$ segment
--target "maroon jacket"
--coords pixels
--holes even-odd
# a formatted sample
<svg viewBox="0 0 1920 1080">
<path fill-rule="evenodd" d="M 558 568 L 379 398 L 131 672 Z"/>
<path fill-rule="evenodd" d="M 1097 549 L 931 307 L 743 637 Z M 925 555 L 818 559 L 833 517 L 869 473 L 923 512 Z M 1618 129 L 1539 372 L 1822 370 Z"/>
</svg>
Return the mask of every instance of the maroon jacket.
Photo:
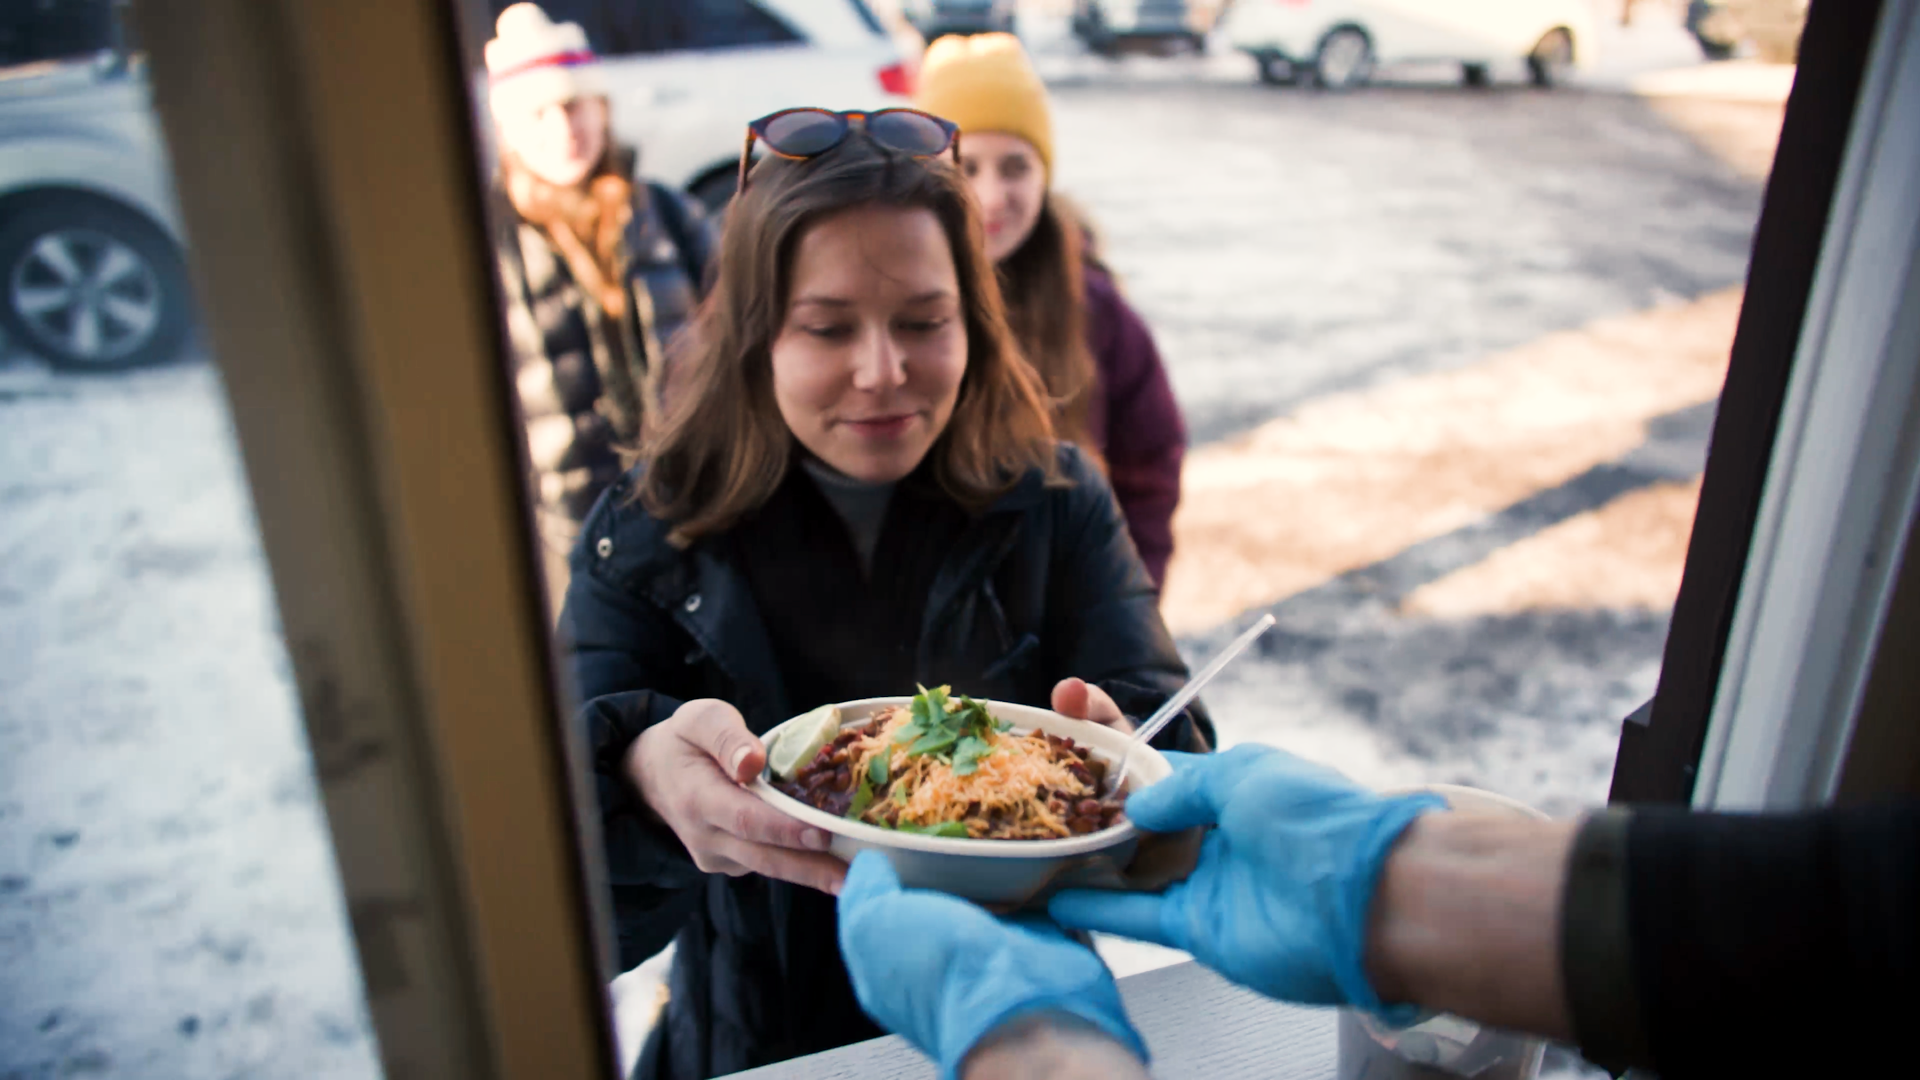
<svg viewBox="0 0 1920 1080">
<path fill-rule="evenodd" d="M 1111 483 L 1127 522 L 1131 537 L 1156 585 L 1162 584 L 1173 547 L 1171 521 L 1180 496 L 1180 474 L 1187 438 L 1184 422 L 1150 331 L 1105 272 L 1089 264 L 1084 274 L 1088 340 L 1099 373 L 1088 409 L 1089 435 L 1107 461 Z"/>
</svg>

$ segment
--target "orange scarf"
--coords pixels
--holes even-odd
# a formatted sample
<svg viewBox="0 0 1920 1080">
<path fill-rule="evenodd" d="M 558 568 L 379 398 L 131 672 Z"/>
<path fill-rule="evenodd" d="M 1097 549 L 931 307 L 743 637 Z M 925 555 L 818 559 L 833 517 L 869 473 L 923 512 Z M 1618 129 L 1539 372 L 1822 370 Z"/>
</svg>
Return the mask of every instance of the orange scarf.
<svg viewBox="0 0 1920 1080">
<path fill-rule="evenodd" d="M 577 284 L 598 301 L 605 312 L 616 320 L 625 317 L 628 299 L 619 264 L 622 238 L 633 214 L 632 154 L 611 146 L 594 171 L 578 185 L 560 188 L 536 176 L 510 151 L 503 155 L 504 186 L 512 204 L 523 219 L 542 230 L 561 253 Z"/>
</svg>

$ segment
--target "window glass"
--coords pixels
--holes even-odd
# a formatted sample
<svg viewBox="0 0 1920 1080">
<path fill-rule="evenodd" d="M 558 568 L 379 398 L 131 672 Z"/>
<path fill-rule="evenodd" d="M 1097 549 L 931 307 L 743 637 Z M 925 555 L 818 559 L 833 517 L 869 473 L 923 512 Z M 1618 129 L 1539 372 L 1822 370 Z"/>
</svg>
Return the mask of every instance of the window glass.
<svg viewBox="0 0 1920 1080">
<path fill-rule="evenodd" d="M 9 2 L 0 18 L 0 152 L 10 167 L 0 198 L 0 749 L 0 1076 L 222 1077 L 261 1074 L 364 1080 L 381 1075 L 336 866 L 220 374 L 199 341 L 170 177 L 139 56 L 93 57 L 114 40 L 111 5 L 60 0 Z"/>
<path fill-rule="evenodd" d="M 1116 411 L 1158 394 L 1154 420 L 1114 412 L 1102 446 L 1125 513 L 1160 514 L 1171 546 L 1159 608 L 1183 655 L 1198 664 L 1261 610 L 1281 625 L 1205 694 L 1222 743 L 1275 743 L 1379 786 L 1461 781 L 1565 814 L 1602 801 L 1621 717 L 1652 693 L 1790 66 L 1705 64 L 1677 6 L 1605 4 L 1596 67 L 1569 73 L 1559 53 L 1418 63 L 1346 49 L 1346 69 L 1317 71 L 1250 37 L 1196 56 L 1185 40 L 1124 42 L 1059 17 L 1029 42 L 1050 94 L 1055 136 L 1048 178 L 1082 216 L 1109 338 L 1091 342 Z M 76 197 L 84 163 L 0 204 L 0 552 L 0 1074 L 226 1076 L 261 1060 L 298 1061 L 300 1076 L 371 1077 L 379 1071 L 275 612 L 217 374 L 196 342 L 176 218 L 165 196 L 140 204 Z M 585 439 L 621 402 L 595 343 L 634 352 L 671 340 L 694 310 L 711 223 L 646 188 L 622 252 L 634 322 L 599 321 L 595 252 L 563 243 L 539 204 L 492 236 L 547 554 L 613 557 L 611 535 L 583 547 L 584 484 L 617 482 L 616 439 Z M 726 49 L 796 39 L 794 28 L 751 0 L 549 0 L 552 18 L 580 23 L 603 55 Z M 707 62 L 674 99 L 610 119 L 662 191 L 694 184 L 738 153 L 738 71 Z M 117 158 L 146 178 L 128 190 L 166 190 L 137 62 L 0 71 L 0 154 L 55 91 L 94 94 L 88 116 L 148 150 Z M 112 4 L 37 0 L 10 7 L 0 43 L 16 66 L 94 52 L 113 41 Z M 615 983 L 623 1057 L 630 1064 L 660 1011 L 668 951 Z M 1130 458 L 1129 439 L 1184 431 L 1185 457 Z M 720 676 L 720 662 L 673 638 L 666 666 Z M 832 72 L 796 68 L 782 94 L 798 104 Z M 1167 956 L 1106 943 L 1123 975 Z M 1473 27 L 1442 26 L 1426 35 L 1451 49 Z M 1316 79 L 1352 83 L 1340 94 L 1295 89 Z M 63 157 L 36 147 L 35 164 L 52 172 Z"/>
<path fill-rule="evenodd" d="M 1222 745 L 1269 743 L 1329 764 L 1374 787 L 1466 783 L 1563 815 L 1605 802 L 1622 720 L 1653 694 L 1742 293 L 1748 254 L 1793 71 L 1756 23 L 1736 48 L 1756 62 L 1722 66 L 1683 4 L 1599 0 L 1571 34 L 1526 3 L 1432 4 L 1312 55 L 1328 26 L 1283 33 L 1258 6 L 1196 0 L 1185 19 L 1075 19 L 1067 4 L 1021 22 L 1022 39 L 1046 88 L 1053 137 L 1043 185 L 1005 184 L 994 205 L 1050 191 L 1090 245 L 1089 342 L 1100 379 L 1098 445 L 1136 545 L 1164 566 L 1159 612 L 1184 658 L 1197 667 L 1263 611 L 1280 625 L 1203 694 Z M 682 67 L 671 98 L 615 107 L 611 130 L 635 146 L 647 177 L 724 205 L 740 138 L 742 72 L 716 56 Z M 609 50 L 715 49 L 784 38 L 787 29 L 749 0 L 665 0 L 574 9 Z M 752 71 L 775 104 L 825 104 L 825 88 L 847 85 L 843 108 L 875 104 L 872 78 L 824 51 Z M 669 954 L 659 953 L 616 983 L 623 1048 L 632 1056 L 657 1012 Z M 1102 947 L 1123 973 L 1175 957 L 1110 942 Z M 869 27 L 928 5 L 849 0 Z M 516 247 L 503 255 L 526 313 L 541 305 Z M 957 33 L 988 29 L 981 4 L 940 4 Z M 533 372 L 564 371 L 565 355 L 527 350 Z M 674 331 L 677 289 L 662 290 L 664 335 Z M 1009 209 L 988 236 L 1024 227 Z M 674 639 L 671 661 L 706 651 Z M 962 152 L 986 154 L 994 141 L 966 139 Z M 598 693 L 660 688 L 637 680 Z"/>
</svg>

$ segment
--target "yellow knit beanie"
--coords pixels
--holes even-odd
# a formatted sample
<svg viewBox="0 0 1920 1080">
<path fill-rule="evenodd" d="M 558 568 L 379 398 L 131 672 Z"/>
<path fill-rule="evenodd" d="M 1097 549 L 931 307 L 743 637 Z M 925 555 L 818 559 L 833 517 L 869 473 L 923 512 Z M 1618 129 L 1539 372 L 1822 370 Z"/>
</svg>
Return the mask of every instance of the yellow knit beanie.
<svg viewBox="0 0 1920 1080">
<path fill-rule="evenodd" d="M 964 156 L 966 132 L 1000 132 L 1018 136 L 1034 146 L 1050 178 L 1053 147 L 1050 114 L 1045 87 L 1016 36 L 1002 32 L 967 36 L 949 35 L 937 39 L 926 51 L 917 80 L 916 107 L 957 123 L 962 131 L 961 152 Z"/>
</svg>

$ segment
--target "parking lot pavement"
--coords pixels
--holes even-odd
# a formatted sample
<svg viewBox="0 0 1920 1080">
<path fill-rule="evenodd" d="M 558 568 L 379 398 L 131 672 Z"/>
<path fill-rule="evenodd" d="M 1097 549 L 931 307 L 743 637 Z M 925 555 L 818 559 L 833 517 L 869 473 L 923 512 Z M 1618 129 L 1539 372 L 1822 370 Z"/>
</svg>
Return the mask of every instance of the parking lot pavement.
<svg viewBox="0 0 1920 1080">
<path fill-rule="evenodd" d="M 1282 627 L 1207 696 L 1226 742 L 1267 741 L 1332 763 L 1371 783 L 1463 782 L 1495 789 L 1561 814 L 1605 800 L 1621 718 L 1652 694 L 1758 207 L 1783 112 L 1778 71 L 1728 78 L 1684 72 L 1653 81 L 1653 96 L 1625 92 L 1647 73 L 1624 66 L 1613 84 L 1568 92 L 1507 86 L 1484 92 L 1417 78 L 1340 95 L 1264 87 L 1227 78 L 1222 59 L 1208 78 L 1180 81 L 1140 74 L 1142 60 L 1103 80 L 1067 72 L 1055 85 L 1061 186 L 1089 207 L 1129 294 L 1154 328 L 1195 438 L 1165 603 L 1190 658 L 1204 655 L 1261 606 L 1280 614 Z"/>
<path fill-rule="evenodd" d="M 1247 84 L 1062 85 L 1056 91 L 1059 186 L 1088 208 L 1124 285 L 1156 333 L 1197 444 L 1224 438 L 1328 393 L 1470 364 L 1491 354 L 1600 319 L 1700 297 L 1742 282 L 1762 186 L 1638 97 L 1612 93 L 1398 86 L 1331 95 Z M 1778 131 L 1779 114 L 1744 103 L 1692 102 L 1697 115 L 1721 117 L 1728 128 Z"/>
<path fill-rule="evenodd" d="M 1325 396 L 1242 435 L 1193 450 L 1185 464 L 1183 500 L 1175 521 L 1176 550 L 1163 595 L 1163 613 L 1175 634 L 1200 632 L 1246 610 L 1273 603 L 1361 567 L 1398 560 L 1448 534 L 1459 534 L 1518 504 L 1567 487 L 1567 510 L 1582 513 L 1630 489 L 1594 477 L 1654 441 L 1681 451 L 1658 469 L 1622 473 L 1637 484 L 1691 480 L 1703 463 L 1708 422 L 1723 380 L 1742 291 L 1729 288 L 1703 298 L 1554 333 L 1459 369 L 1408 376 L 1367 389 Z M 1606 576 L 1581 575 L 1584 592 L 1564 594 L 1569 606 L 1616 607 L 1625 597 Z M 1477 560 L 1526 535 L 1525 531 L 1482 529 L 1471 550 Z M 1673 580 L 1677 587 L 1679 563 L 1663 548 Z M 1536 515 L 1526 521 L 1529 530 L 1556 523 Z"/>
<path fill-rule="evenodd" d="M 0 1078 L 294 1076 L 347 1080 L 377 1075 L 373 1045 L 262 557 L 218 378 L 205 362 L 102 379 L 54 376 L 29 359 L 0 359 Z"/>
</svg>

